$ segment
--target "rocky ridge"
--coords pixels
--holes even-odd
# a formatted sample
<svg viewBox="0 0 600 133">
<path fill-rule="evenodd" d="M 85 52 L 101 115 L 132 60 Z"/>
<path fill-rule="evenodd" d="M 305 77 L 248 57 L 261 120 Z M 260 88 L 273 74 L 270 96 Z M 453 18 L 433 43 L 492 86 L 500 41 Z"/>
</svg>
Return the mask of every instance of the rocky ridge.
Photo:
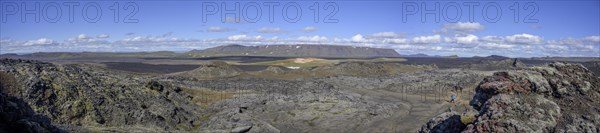
<svg viewBox="0 0 600 133">
<path fill-rule="evenodd" d="M 475 118 L 472 122 L 466 122 L 456 121 L 456 116 L 463 117 L 456 112 L 445 113 L 432 119 L 421 128 L 420 132 L 456 131 L 457 132 L 600 132 L 600 101 L 597 100 L 600 95 L 600 78 L 581 65 L 575 64 L 553 63 L 540 67 L 534 67 L 523 70 L 497 72 L 492 76 L 486 77 L 479 85 L 476 89 L 476 93 L 470 103 L 478 113 L 474 114 Z"/>
<path fill-rule="evenodd" d="M 35 61 L 1 59 L 0 71 L 15 77 L 15 86 L 8 88 L 3 88 L 2 92 L 10 96 L 19 98 L 25 103 L 30 106 L 33 111 L 49 118 L 53 124 L 60 126 L 64 129 L 77 131 L 81 130 L 88 131 L 101 130 L 107 128 L 118 130 L 125 128 L 143 131 L 178 130 L 193 130 L 199 126 L 199 111 L 196 105 L 190 102 L 187 94 L 181 92 L 180 88 L 150 80 L 143 76 L 135 76 L 107 71 L 93 66 L 83 65 L 57 65 Z"/>
</svg>

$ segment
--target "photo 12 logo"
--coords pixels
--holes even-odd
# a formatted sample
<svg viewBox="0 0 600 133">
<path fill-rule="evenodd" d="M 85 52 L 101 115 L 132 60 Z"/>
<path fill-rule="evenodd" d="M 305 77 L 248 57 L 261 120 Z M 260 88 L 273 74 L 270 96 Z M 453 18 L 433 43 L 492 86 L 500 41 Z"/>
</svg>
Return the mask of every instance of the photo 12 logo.
<svg viewBox="0 0 600 133">
<path fill-rule="evenodd" d="M 231 22 L 238 23 L 242 22 L 247 23 L 255 23 L 261 21 L 267 21 L 271 23 L 279 21 L 284 21 L 290 23 L 295 23 L 305 18 L 312 19 L 312 22 L 317 23 L 338 23 L 339 19 L 335 15 L 341 10 L 336 2 L 202 2 L 202 23 L 208 23 L 210 18 L 218 18 L 223 23 Z"/>
<path fill-rule="evenodd" d="M 468 2 L 402 2 L 402 22 L 405 23 L 409 21 L 409 19 L 418 18 L 422 23 L 431 22 L 428 18 L 433 18 L 436 23 L 439 23 L 442 19 L 446 22 L 453 23 L 466 19 L 471 22 L 482 20 L 491 23 L 495 23 L 503 19 L 504 13 L 509 13 L 514 23 L 537 23 L 540 21 L 534 16 L 539 12 L 540 8 L 536 2 L 518 2 L 520 1 L 512 2 L 508 1 L 496 2 L 491 1 L 485 2 Z"/>
<path fill-rule="evenodd" d="M 110 19 L 115 23 L 138 23 L 139 19 L 136 16 L 140 9 L 136 2 L 108 2 L 110 1 L 96 2 L 91 1 L 77 2 L 72 1 L 66 2 L 48 2 L 26 1 L 17 2 L 17 1 L 0 2 L 1 20 L 3 24 L 14 20 L 23 23 L 39 23 L 42 21 L 50 23 L 54 23 L 67 21 L 71 23 L 82 20 L 88 23 L 95 23 L 100 21 L 103 19 Z"/>
</svg>

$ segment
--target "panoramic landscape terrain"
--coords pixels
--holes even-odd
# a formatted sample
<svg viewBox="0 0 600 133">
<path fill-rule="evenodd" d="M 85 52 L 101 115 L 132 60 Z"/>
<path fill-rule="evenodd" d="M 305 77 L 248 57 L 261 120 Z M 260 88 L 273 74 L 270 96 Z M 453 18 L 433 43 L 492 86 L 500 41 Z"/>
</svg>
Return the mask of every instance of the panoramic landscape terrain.
<svg viewBox="0 0 600 133">
<path fill-rule="evenodd" d="M 421 0 L 358 0 L 308 1 L 292 0 L 274 1 L 252 0 L 135 0 L 131 1 L 99 0 L 66 1 L 54 0 L 0 0 L 0 133 L 320 133 L 600 133 L 600 0 L 542 0 L 538 1 L 498 0 L 473 1 Z"/>
<path fill-rule="evenodd" d="M 169 52 L 125 53 L 37 53 L 20 55 L 10 54 L 1 55 L 0 71 L 2 92 L 2 130 L 8 132 L 105 132 L 157 132 L 174 131 L 197 132 L 462 132 L 598 132 L 600 125 L 600 103 L 597 99 L 600 94 L 600 58 L 576 58 L 563 60 L 550 58 L 510 58 L 496 55 L 484 57 L 445 57 L 427 56 L 413 57 L 400 55 L 392 50 L 361 47 L 325 45 L 278 45 L 260 47 L 249 47 L 238 45 L 225 45 L 212 48 L 181 53 Z M 249 51 L 272 52 L 290 49 L 288 54 L 245 56 Z M 452 95 L 457 97 L 455 101 L 451 101 Z M 224 53 L 213 56 L 209 53 Z"/>
</svg>

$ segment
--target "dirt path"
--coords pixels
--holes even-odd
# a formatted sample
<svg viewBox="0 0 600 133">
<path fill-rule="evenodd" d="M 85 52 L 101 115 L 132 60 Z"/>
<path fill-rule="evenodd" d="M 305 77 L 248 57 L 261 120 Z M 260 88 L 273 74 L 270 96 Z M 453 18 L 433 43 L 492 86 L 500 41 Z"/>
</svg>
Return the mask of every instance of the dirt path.
<svg viewBox="0 0 600 133">
<path fill-rule="evenodd" d="M 393 116 L 387 118 L 369 122 L 366 127 L 362 127 L 358 132 L 390 133 L 391 132 L 416 132 L 421 126 L 421 125 L 434 116 L 442 112 L 447 110 L 449 103 L 442 101 L 437 101 L 430 99 L 423 101 L 419 95 L 398 93 L 384 90 L 351 90 L 354 92 L 362 95 L 370 100 L 380 103 L 399 103 L 404 106 L 392 115 Z"/>
</svg>

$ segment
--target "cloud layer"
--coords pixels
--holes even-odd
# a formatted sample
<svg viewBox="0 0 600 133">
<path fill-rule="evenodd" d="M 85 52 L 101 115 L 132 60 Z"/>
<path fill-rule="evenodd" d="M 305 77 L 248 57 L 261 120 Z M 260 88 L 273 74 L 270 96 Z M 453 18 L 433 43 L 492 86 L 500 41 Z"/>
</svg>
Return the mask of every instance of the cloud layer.
<svg viewBox="0 0 600 133">
<path fill-rule="evenodd" d="M 410 34 L 388 31 L 373 33 L 360 33 L 344 37 L 313 35 L 290 36 L 280 37 L 276 33 L 284 32 L 282 28 L 264 27 L 256 30 L 256 34 L 244 33 L 231 33 L 227 36 L 207 39 L 181 38 L 173 37 L 174 32 L 168 32 L 164 34 L 155 36 L 138 36 L 138 34 L 127 34 L 124 38 L 111 41 L 106 40 L 114 37 L 107 34 L 90 35 L 86 34 L 76 35 L 61 41 L 44 38 L 22 41 L 13 40 L 9 38 L 0 39 L 0 53 L 62 52 L 99 51 L 107 52 L 158 51 L 166 50 L 175 51 L 188 51 L 194 49 L 202 49 L 227 44 L 260 45 L 285 44 L 325 44 L 340 45 L 363 46 L 394 49 L 402 54 L 411 54 L 422 53 L 434 55 L 486 56 L 494 54 L 515 57 L 565 56 L 577 56 L 596 57 L 600 56 L 600 35 L 593 35 L 575 38 L 569 37 L 558 39 L 547 39 L 538 35 L 527 33 L 516 33 L 511 35 L 499 36 L 491 35 L 481 36 L 475 33 L 486 29 L 480 23 L 467 23 L 443 24 L 439 31 L 445 31 L 444 33 L 438 32 L 427 34 Z M 234 30 L 223 27 L 210 27 L 205 30 L 212 32 L 229 32 Z M 303 28 L 297 32 L 308 33 L 315 32 L 318 28 L 309 26 Z"/>
</svg>

